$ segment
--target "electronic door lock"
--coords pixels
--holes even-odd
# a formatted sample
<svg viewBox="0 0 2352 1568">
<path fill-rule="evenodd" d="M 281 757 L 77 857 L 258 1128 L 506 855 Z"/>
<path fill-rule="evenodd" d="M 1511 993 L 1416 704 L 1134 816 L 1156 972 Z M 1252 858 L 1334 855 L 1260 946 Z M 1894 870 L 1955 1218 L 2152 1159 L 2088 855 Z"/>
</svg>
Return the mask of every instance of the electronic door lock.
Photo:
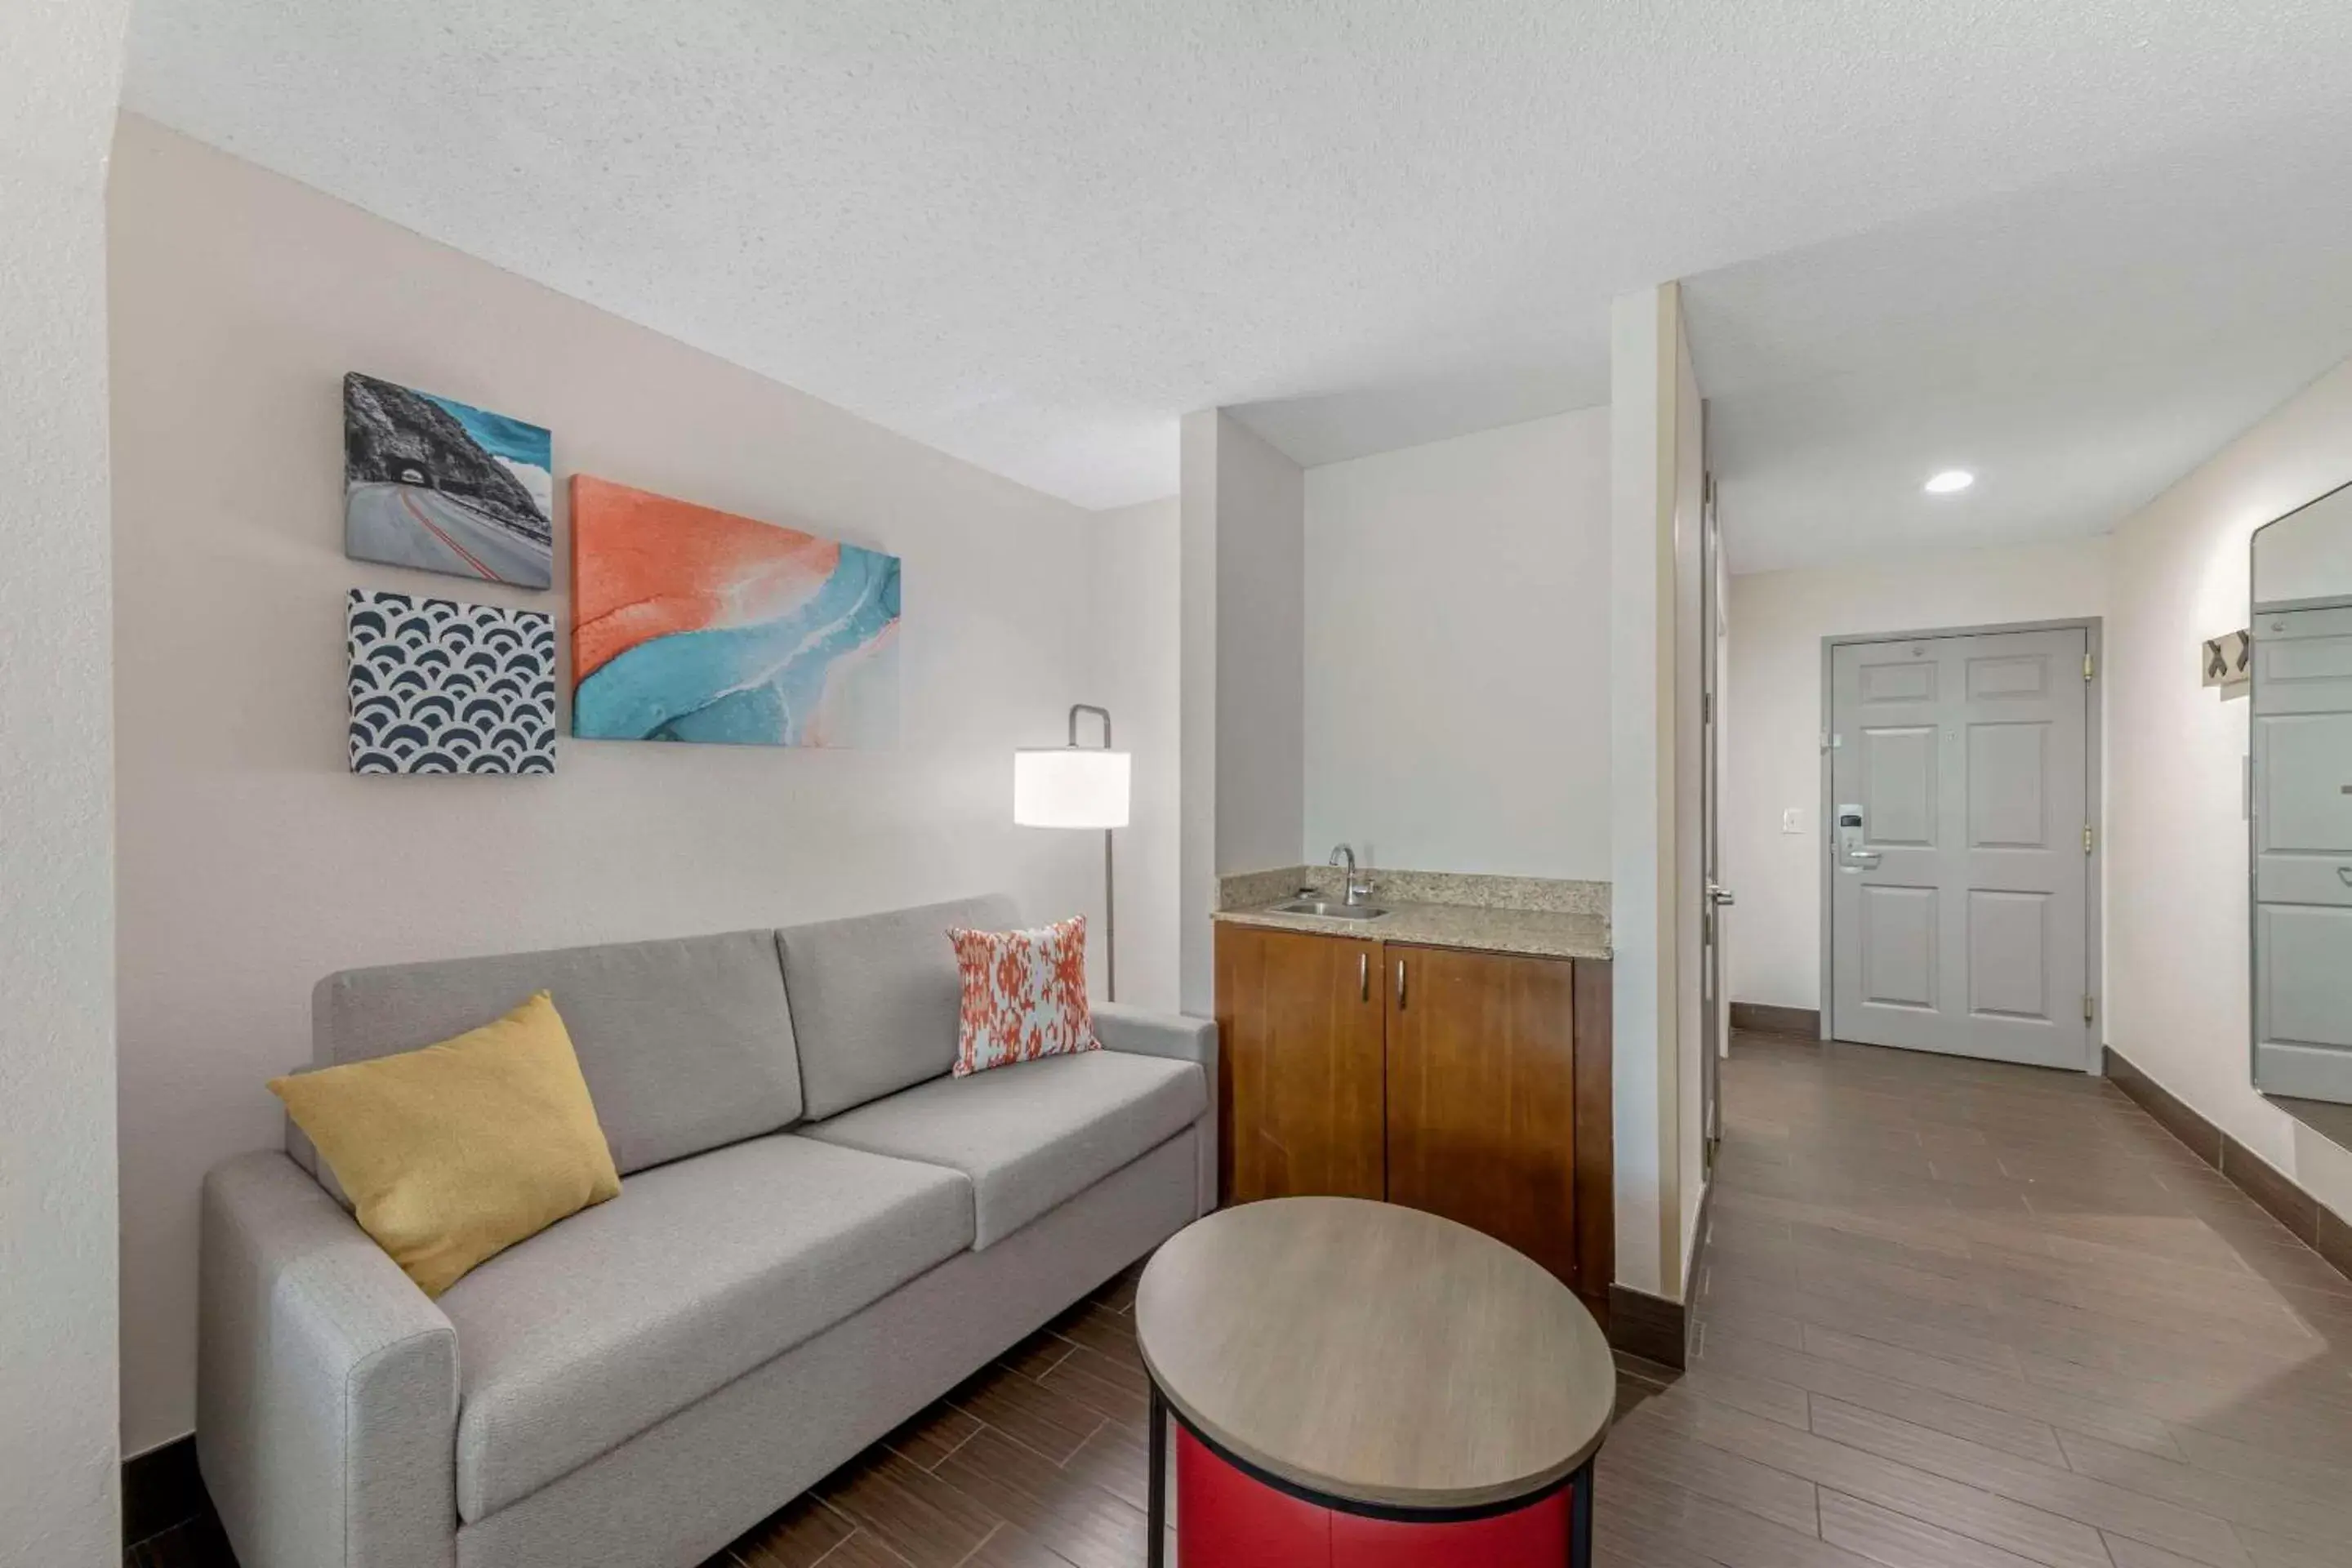
<svg viewBox="0 0 2352 1568">
<path fill-rule="evenodd" d="M 1837 805 L 1834 814 L 1837 853 L 1841 869 L 1852 875 L 1876 868 L 1882 859 L 1879 853 L 1866 849 L 1864 810 L 1859 802 Z"/>
</svg>

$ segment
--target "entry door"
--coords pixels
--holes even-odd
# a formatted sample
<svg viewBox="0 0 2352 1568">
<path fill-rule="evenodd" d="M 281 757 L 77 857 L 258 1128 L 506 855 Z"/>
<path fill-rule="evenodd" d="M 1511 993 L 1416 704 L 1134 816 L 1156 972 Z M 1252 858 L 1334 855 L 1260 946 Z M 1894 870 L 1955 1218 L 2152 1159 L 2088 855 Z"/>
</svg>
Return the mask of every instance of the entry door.
<svg viewBox="0 0 2352 1568">
<path fill-rule="evenodd" d="M 2255 627 L 2252 706 L 2255 1086 L 2268 1093 L 2335 1101 L 2352 1100 L 2352 606 L 2261 614 Z"/>
<path fill-rule="evenodd" d="M 2089 1068 L 2087 911 L 2089 853 L 2087 633 L 2079 628 L 1837 645 L 1832 658 L 1832 1026 L 1837 1038 L 2078 1070 Z"/>
</svg>

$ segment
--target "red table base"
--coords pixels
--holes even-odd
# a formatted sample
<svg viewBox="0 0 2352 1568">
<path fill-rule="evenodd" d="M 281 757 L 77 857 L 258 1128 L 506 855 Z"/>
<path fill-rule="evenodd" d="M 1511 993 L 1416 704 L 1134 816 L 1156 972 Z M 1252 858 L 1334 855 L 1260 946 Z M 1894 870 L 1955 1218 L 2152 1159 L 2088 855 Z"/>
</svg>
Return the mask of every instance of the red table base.
<svg viewBox="0 0 2352 1568">
<path fill-rule="evenodd" d="M 1375 1518 L 1328 1509 L 1268 1485 L 1227 1463 L 1180 1424 L 1176 1434 L 1177 1549 L 1180 1568 L 1558 1568 L 1570 1562 L 1573 1509 L 1588 1505 L 1577 1487 L 1562 1488 L 1517 1510 L 1468 1520 L 1410 1521 Z"/>
</svg>

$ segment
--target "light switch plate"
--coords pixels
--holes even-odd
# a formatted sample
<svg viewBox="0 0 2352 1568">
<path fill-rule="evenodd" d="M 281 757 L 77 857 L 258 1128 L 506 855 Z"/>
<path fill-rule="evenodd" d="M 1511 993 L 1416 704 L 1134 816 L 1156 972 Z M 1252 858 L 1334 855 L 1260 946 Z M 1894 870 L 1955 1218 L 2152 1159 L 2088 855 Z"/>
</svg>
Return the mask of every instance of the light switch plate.
<svg viewBox="0 0 2352 1568">
<path fill-rule="evenodd" d="M 1780 830 L 1784 834 L 1793 835 L 1801 834 L 1803 830 L 1803 807 L 1792 807 L 1785 810 L 1781 817 Z"/>
</svg>

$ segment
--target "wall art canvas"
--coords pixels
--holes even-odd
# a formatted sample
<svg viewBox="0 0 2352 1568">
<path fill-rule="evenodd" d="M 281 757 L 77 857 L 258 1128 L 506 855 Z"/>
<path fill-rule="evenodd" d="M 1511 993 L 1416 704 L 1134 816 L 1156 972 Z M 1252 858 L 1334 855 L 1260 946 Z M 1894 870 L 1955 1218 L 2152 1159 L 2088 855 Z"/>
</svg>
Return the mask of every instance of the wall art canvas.
<svg viewBox="0 0 2352 1568">
<path fill-rule="evenodd" d="M 573 734 L 582 738 L 794 746 L 887 747 L 898 744 L 899 725 L 900 558 L 583 476 L 572 479 Z"/>
<path fill-rule="evenodd" d="M 350 719 L 350 766 L 354 773 L 546 774 L 555 771 L 554 620 L 550 614 L 354 588 L 349 594 L 346 622 Z"/>
<path fill-rule="evenodd" d="M 355 373 L 345 376 L 346 552 L 351 558 L 539 589 L 551 584 L 551 436 L 546 428 Z"/>
</svg>

